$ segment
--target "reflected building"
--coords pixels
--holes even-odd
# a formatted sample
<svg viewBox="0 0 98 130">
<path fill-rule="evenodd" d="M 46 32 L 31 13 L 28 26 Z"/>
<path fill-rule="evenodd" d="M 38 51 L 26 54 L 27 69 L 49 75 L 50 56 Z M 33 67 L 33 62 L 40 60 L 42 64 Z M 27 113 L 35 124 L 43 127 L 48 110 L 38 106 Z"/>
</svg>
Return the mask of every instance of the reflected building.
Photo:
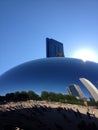
<svg viewBox="0 0 98 130">
<path fill-rule="evenodd" d="M 84 94 L 78 85 L 74 84 L 73 84 L 69 86 L 68 85 L 67 90 L 69 94 L 74 96 L 79 99 L 86 99 L 85 95 Z"/>
<path fill-rule="evenodd" d="M 65 87 L 69 86 L 69 84 L 74 83 L 79 85 L 84 93 L 88 92 L 87 91 L 85 88 L 85 87 L 79 80 L 80 77 L 85 77 L 91 81 L 97 86 L 98 74 L 98 64 L 93 62 L 84 62 L 81 60 L 72 58 L 56 57 L 49 57 L 51 58 L 46 58 L 34 60 L 21 64 L 9 70 L 0 76 L 0 95 L 12 92 L 19 91 L 26 91 L 31 90 L 39 94 L 43 91 L 50 91 L 58 93 L 62 93 L 64 94 L 68 92 L 66 90 L 65 92 Z"/>
<path fill-rule="evenodd" d="M 55 40 L 47 38 L 46 43 L 47 47 L 46 45 L 47 51 L 46 49 L 47 54 L 47 58 L 38 59 L 29 61 L 14 67 L 1 75 L 0 76 L 0 95 L 3 95 L 7 93 L 18 91 L 26 91 L 31 90 L 37 93 L 37 94 L 41 94 L 42 91 L 45 91 L 59 93 L 64 93 L 62 94 L 68 93 L 66 89 L 65 91 L 65 87 L 69 86 L 69 84 L 73 84 L 71 83 L 78 84 L 81 88 L 84 94 L 85 92 L 86 94 L 87 90 L 85 87 L 79 80 L 80 77 L 84 77 L 95 84 L 95 86 L 98 86 L 98 63 L 88 61 L 84 62 L 83 61 L 79 59 L 63 57 L 64 56 L 63 45 Z"/>
<path fill-rule="evenodd" d="M 96 103 L 98 100 L 98 89 L 91 83 L 92 82 L 85 78 L 80 78 L 80 80 L 84 85 L 87 89 L 92 97 L 92 100 L 93 98 Z"/>
<path fill-rule="evenodd" d="M 63 43 L 62 45 L 62 43 L 57 41 L 53 39 L 46 38 L 46 57 L 64 57 Z"/>
</svg>

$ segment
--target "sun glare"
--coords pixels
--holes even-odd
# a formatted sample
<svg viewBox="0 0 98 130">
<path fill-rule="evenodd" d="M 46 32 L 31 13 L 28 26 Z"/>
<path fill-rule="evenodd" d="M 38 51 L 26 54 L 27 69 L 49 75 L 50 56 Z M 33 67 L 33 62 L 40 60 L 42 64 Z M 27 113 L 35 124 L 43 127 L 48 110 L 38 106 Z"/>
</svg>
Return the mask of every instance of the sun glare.
<svg viewBox="0 0 98 130">
<path fill-rule="evenodd" d="M 74 58 L 78 58 L 83 60 L 85 62 L 86 61 L 90 61 L 97 62 L 97 57 L 93 51 L 87 50 L 81 50 L 79 51 L 74 54 Z"/>
</svg>

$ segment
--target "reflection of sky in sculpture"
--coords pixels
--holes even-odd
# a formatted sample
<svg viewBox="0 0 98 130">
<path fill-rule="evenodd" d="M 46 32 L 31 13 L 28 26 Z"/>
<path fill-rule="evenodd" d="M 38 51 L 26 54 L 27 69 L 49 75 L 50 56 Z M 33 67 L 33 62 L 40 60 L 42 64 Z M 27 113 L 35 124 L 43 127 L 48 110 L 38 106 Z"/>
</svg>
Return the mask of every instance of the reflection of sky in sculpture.
<svg viewBox="0 0 98 130">
<path fill-rule="evenodd" d="M 4 93 L 17 91 L 28 90 L 32 90 L 38 93 L 39 93 L 44 90 L 49 91 L 59 92 L 66 93 L 66 87 L 71 84 L 79 84 L 85 93 L 85 88 L 79 80 L 80 77 L 83 77 L 88 79 L 89 80 L 97 87 L 98 85 L 97 80 L 98 82 L 98 64 L 93 62 L 84 62 L 81 60 L 69 58 L 43 58 L 45 59 L 40 59 L 31 61 L 20 65 L 10 70 L 3 74 L 0 78 L 0 93 L 1 95 Z"/>
</svg>

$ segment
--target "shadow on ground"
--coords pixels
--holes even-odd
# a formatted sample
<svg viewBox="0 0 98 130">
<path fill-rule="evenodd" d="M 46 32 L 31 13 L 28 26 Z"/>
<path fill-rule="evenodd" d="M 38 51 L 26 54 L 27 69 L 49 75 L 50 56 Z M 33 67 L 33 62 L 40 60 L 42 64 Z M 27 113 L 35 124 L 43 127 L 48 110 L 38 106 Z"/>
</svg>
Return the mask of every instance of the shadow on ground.
<svg viewBox="0 0 98 130">
<path fill-rule="evenodd" d="M 21 106 L 13 107 L 15 108 L 7 109 L 7 110 L 3 112 L 1 110 L 0 115 L 0 130 L 36 130 L 98 130 L 98 119 L 94 116 L 90 115 L 89 113 L 85 114 L 80 113 L 78 109 L 76 113 L 74 110 L 67 108 L 60 108 L 62 107 L 54 108 L 48 107 L 44 105 L 43 106 L 37 105 L 35 105 L 30 108 L 25 108 Z"/>
</svg>

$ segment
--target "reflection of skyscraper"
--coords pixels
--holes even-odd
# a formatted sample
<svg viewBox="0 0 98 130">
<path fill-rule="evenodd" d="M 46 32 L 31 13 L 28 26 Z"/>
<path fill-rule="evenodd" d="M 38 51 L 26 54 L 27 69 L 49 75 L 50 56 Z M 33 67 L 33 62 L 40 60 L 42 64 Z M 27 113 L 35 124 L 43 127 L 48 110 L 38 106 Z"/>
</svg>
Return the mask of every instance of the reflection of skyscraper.
<svg viewBox="0 0 98 130">
<path fill-rule="evenodd" d="M 84 78 L 80 78 L 80 80 L 84 85 L 87 89 L 94 100 L 95 102 L 98 101 L 98 89 L 88 80 Z"/>
<path fill-rule="evenodd" d="M 78 85 L 74 84 L 71 85 L 67 87 L 67 92 L 68 90 L 69 94 L 75 96 L 80 99 L 86 99 L 82 91 Z"/>
<path fill-rule="evenodd" d="M 46 56 L 49 57 L 64 57 L 63 44 L 53 39 L 46 38 Z"/>
</svg>

